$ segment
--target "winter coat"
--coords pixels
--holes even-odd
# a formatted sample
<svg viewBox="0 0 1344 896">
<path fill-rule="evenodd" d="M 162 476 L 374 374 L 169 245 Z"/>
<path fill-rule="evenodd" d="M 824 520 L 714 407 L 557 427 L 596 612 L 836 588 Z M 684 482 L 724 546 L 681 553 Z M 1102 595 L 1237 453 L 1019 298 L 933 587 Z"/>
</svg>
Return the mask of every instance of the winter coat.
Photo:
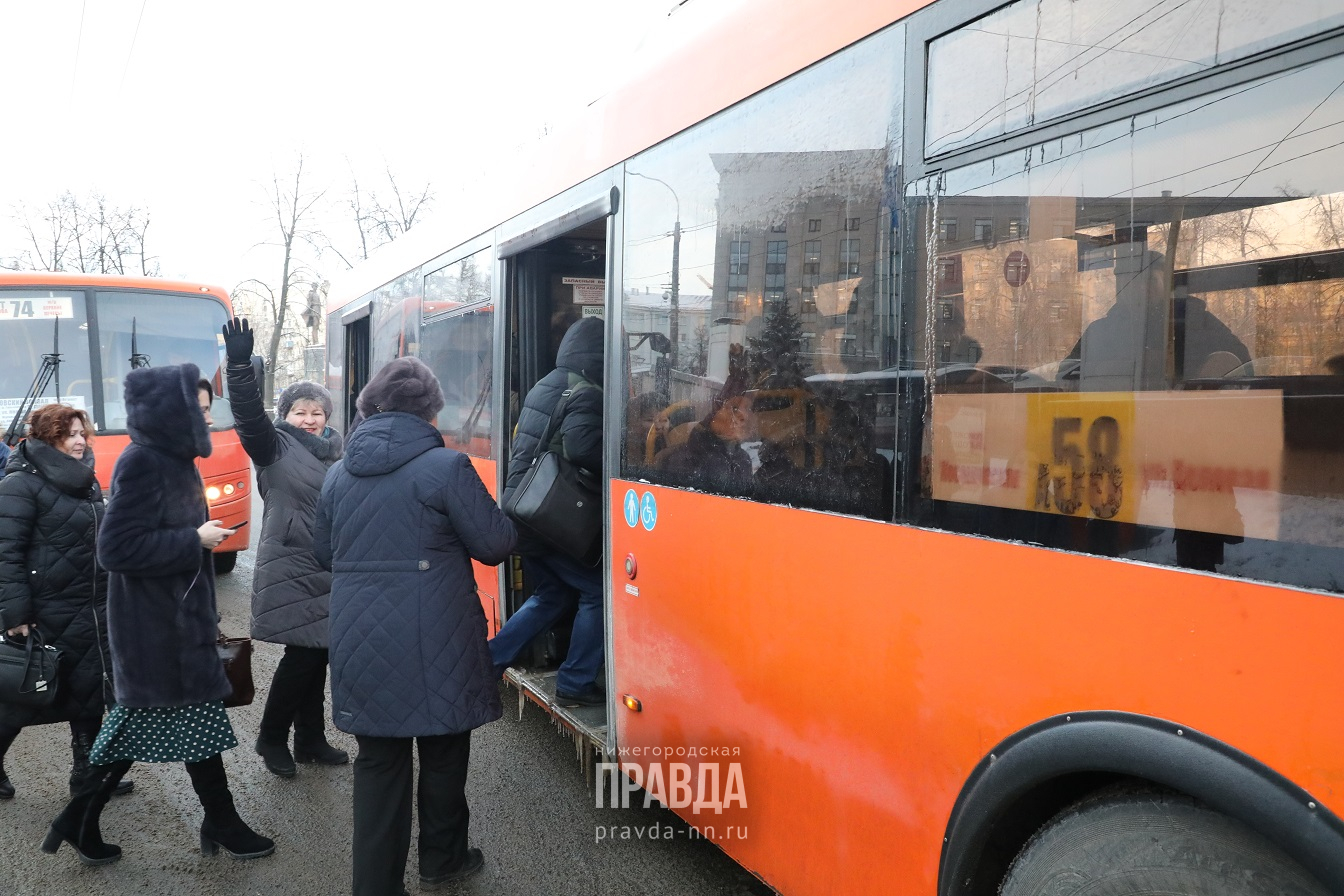
<svg viewBox="0 0 1344 896">
<path fill-rule="evenodd" d="M 51 706 L 38 710 L 0 704 L 0 723 L 12 727 L 78 719 L 100 719 L 112 694 L 104 685 L 111 671 L 106 622 L 107 574 L 96 562 L 95 538 L 104 513 L 104 500 L 92 467 L 39 440 L 28 439 L 13 451 L 0 484 L 0 631 L 35 623 L 45 642 L 61 651 L 56 698 Z"/>
<path fill-rule="evenodd" d="M 109 572 L 108 616 L 117 703 L 130 707 L 173 707 L 221 700 L 231 691 L 215 646 L 218 630 L 213 563 L 196 530 L 208 520 L 208 510 L 194 458 L 211 454 L 210 433 L 197 403 L 198 368 L 188 365 L 136 369 L 126 376 L 124 394 L 131 442 L 114 466 L 106 515 L 98 539 L 98 559 Z"/>
<path fill-rule="evenodd" d="M 565 392 L 586 381 L 600 387 L 603 382 L 603 324 L 600 318 L 584 318 L 574 324 L 565 334 L 557 351 L 556 368 L 544 376 L 528 393 L 519 414 L 501 503 L 505 505 L 538 455 L 547 449 L 541 443 L 554 412 Z M 573 393 L 559 422 L 561 449 L 568 459 L 582 468 L 600 474 L 602 470 L 602 429 L 603 389 L 583 388 Z M 521 553 L 547 554 L 555 552 L 537 537 L 520 530 L 518 548 Z"/>
<path fill-rule="evenodd" d="M 266 415 L 251 365 L 227 368 L 230 402 L 241 443 L 256 467 L 258 490 L 265 504 L 253 583 L 251 633 L 254 639 L 305 647 L 326 648 L 328 644 L 328 614 L 331 574 L 319 564 L 313 553 L 313 521 L 326 470 L 341 457 L 343 445 L 339 434 L 328 428 L 323 436 L 314 435 L 282 421 L 274 424 Z"/>
<path fill-rule="evenodd" d="M 477 594 L 471 559 L 493 566 L 508 558 L 516 538 L 513 525 L 498 508 L 465 455 L 445 447 L 437 428 L 413 415 L 389 411 L 368 417 L 347 441 L 345 457 L 332 467 L 323 487 L 314 530 L 315 551 L 320 561 L 333 570 L 330 657 L 334 722 L 339 729 L 357 735 L 403 738 L 465 732 L 501 717 L 497 675 L 488 652 L 486 620 Z"/>
</svg>

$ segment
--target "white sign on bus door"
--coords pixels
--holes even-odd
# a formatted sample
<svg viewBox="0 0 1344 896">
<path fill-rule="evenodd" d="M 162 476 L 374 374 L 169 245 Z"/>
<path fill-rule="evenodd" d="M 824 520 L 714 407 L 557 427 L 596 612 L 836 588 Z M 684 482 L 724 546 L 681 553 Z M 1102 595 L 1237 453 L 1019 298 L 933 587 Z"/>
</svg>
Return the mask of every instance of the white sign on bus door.
<svg viewBox="0 0 1344 896">
<path fill-rule="evenodd" d="M 562 277 L 562 284 L 573 286 L 573 303 L 580 305 L 603 305 L 605 301 L 605 278 L 569 277 Z"/>
</svg>

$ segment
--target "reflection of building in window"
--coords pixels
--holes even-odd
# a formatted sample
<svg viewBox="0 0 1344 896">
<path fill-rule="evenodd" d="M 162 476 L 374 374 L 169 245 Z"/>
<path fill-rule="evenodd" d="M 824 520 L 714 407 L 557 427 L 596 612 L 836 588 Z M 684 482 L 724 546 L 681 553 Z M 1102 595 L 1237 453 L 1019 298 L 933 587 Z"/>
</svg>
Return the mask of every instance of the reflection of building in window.
<svg viewBox="0 0 1344 896">
<path fill-rule="evenodd" d="M 857 276 L 860 272 L 860 239 L 843 239 L 839 241 L 840 259 L 840 273 L 847 276 Z"/>
<path fill-rule="evenodd" d="M 958 238 L 958 221 L 954 218 L 945 218 L 940 220 L 939 225 L 939 238 L 940 242 L 955 242 Z"/>
<path fill-rule="evenodd" d="M 770 303 L 779 301 L 783 299 L 786 280 L 787 241 L 778 240 L 768 242 L 765 269 L 765 287 L 766 301 Z"/>
<path fill-rule="evenodd" d="M 727 346 L 759 338 L 769 310 L 786 308 L 806 323 L 811 336 L 806 347 L 798 346 L 804 363 L 816 371 L 875 369 L 892 363 L 877 356 L 893 350 L 895 321 L 889 290 L 894 287 L 876 260 L 889 244 L 891 234 L 872 224 L 892 220 L 890 209 L 883 205 L 886 164 L 885 150 L 864 151 L 718 154 L 711 157 L 719 176 L 714 275 L 714 310 L 711 314 L 709 377 L 722 379 L 726 372 Z M 846 340 L 842 350 L 841 332 L 865 333 L 876 332 L 876 339 Z M 806 232 L 805 240 L 788 241 L 770 235 L 781 232 Z"/>
<path fill-rule="evenodd" d="M 805 242 L 804 251 L 803 274 L 802 284 L 804 288 L 815 289 L 820 283 L 821 240 L 810 240 Z"/>
<path fill-rule="evenodd" d="M 939 305 L 941 319 L 951 321 L 954 317 L 954 308 L 952 302 L 941 302 Z"/>
<path fill-rule="evenodd" d="M 1007 224 L 1006 233 L 1008 239 L 1020 239 L 1026 235 L 1022 225 L 1021 219 L 1017 218 L 1009 218 Z"/>
<path fill-rule="evenodd" d="M 749 271 L 750 241 L 731 241 L 730 248 L 729 279 L 728 284 L 730 288 L 736 288 L 745 289 L 747 285 L 747 278 Z"/>
<path fill-rule="evenodd" d="M 960 255 L 940 257 L 937 263 L 937 272 L 939 293 L 960 291 L 962 284 L 961 259 Z"/>
<path fill-rule="evenodd" d="M 977 242 L 989 242 L 993 237 L 993 220 L 989 218 L 977 218 L 974 220 L 973 233 L 973 240 Z"/>
</svg>

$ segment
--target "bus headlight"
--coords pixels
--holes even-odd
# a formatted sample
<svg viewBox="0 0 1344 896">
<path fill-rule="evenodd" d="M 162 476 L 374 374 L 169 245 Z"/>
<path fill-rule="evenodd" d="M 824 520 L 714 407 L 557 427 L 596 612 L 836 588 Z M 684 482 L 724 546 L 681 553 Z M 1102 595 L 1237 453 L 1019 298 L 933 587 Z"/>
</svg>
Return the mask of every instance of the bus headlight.
<svg viewBox="0 0 1344 896">
<path fill-rule="evenodd" d="M 221 496 L 221 490 L 216 486 L 208 486 L 205 492 L 208 501 L 212 502 L 218 500 Z"/>
</svg>

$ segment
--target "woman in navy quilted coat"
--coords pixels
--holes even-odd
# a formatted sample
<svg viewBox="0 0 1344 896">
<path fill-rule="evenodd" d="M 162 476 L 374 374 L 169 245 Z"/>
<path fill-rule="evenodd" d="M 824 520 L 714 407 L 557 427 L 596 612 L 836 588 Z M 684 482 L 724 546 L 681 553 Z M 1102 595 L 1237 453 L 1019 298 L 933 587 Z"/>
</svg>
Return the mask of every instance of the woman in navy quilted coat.
<svg viewBox="0 0 1344 896">
<path fill-rule="evenodd" d="M 330 469 L 322 490 L 314 533 L 315 553 L 333 572 L 330 612 L 330 658 L 335 726 L 356 736 L 359 748 L 354 770 L 353 893 L 358 896 L 401 894 L 411 834 L 414 744 L 419 750 L 419 872 L 424 888 L 461 880 L 482 869 L 482 851 L 468 845 L 469 810 L 465 794 L 471 730 L 502 716 L 497 679 L 487 645 L 487 623 L 477 594 L 471 560 L 494 566 L 509 557 L 517 535 L 465 455 L 445 447 L 434 422 L 445 401 L 434 373 L 416 358 L 399 358 L 382 367 L 360 394 L 356 406 L 365 419 L 348 437 L 345 457 Z"/>
</svg>

